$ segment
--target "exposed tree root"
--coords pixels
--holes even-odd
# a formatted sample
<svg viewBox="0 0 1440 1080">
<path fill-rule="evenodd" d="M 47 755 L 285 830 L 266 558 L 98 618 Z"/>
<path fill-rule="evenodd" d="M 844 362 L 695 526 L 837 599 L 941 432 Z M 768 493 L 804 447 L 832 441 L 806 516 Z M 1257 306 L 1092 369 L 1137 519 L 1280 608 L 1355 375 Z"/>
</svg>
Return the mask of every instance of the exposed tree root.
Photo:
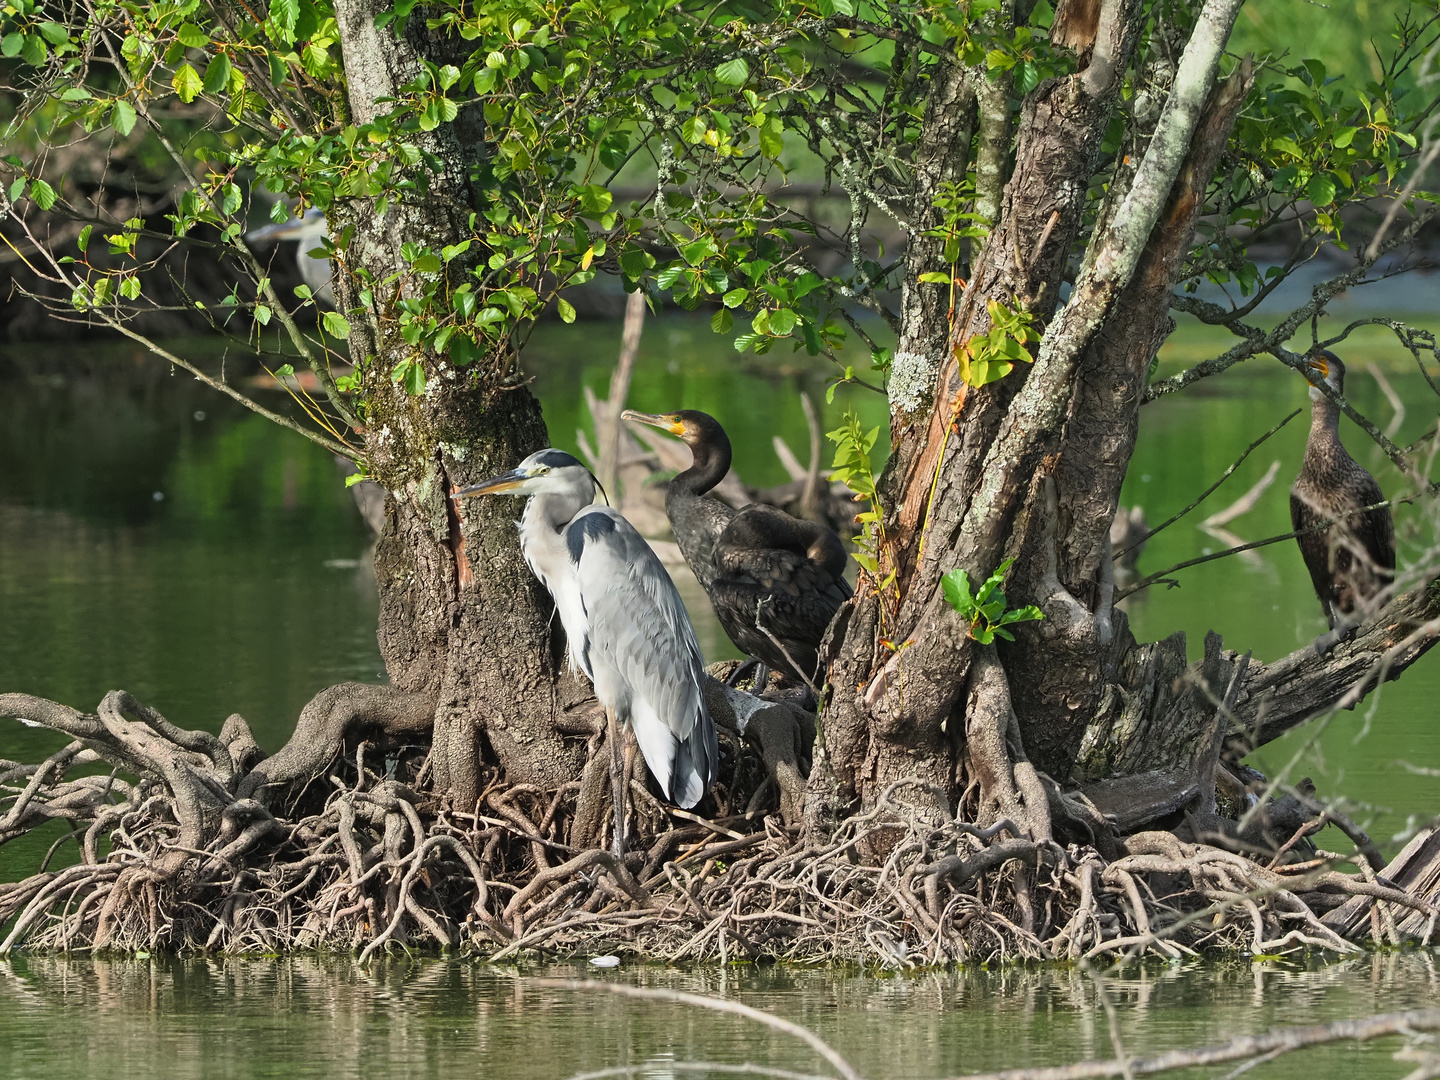
<svg viewBox="0 0 1440 1080">
<path fill-rule="evenodd" d="M 584 780 L 550 790 L 492 780 L 473 813 L 446 806 L 425 792 L 426 756 L 411 735 L 423 703 L 376 688 L 338 687 L 320 694 L 306 711 L 306 740 L 321 763 L 309 777 L 281 755 L 260 763 L 244 722 L 232 717 L 222 737 L 180 730 L 122 692 L 108 694 L 94 716 L 21 695 L 0 696 L 0 709 L 70 734 L 75 740 L 38 766 L 0 762 L 0 844 L 56 818 L 70 823 L 79 863 L 0 887 L 0 954 L 14 948 L 266 951 L 334 946 L 370 955 L 390 948 L 456 948 L 497 959 L 529 950 L 629 952 L 672 960 L 744 956 L 905 966 L 1007 958 L 1057 959 L 1224 948 L 1264 953 L 1305 949 L 1356 950 L 1337 926 L 1398 940 L 1397 924 L 1430 941 L 1437 910 L 1365 867 L 1360 877 L 1338 873 L 1326 857 L 1284 866 L 1155 831 L 1132 834 L 1107 860 L 1094 845 L 1053 840 L 1041 774 L 999 765 L 1008 756 L 976 736 L 995 767 L 975 772 L 981 824 L 911 815 L 906 780 L 889 786 L 875 805 L 844 820 L 822 844 L 805 843 L 776 767 L 804 764 L 792 751 L 776 751 L 778 719 L 758 738 L 723 728 L 724 767 L 706 817 L 667 810 L 633 777 L 632 851 L 623 861 L 596 847 L 595 822 L 608 818 L 606 786 L 588 794 Z M 1372 919 L 1322 920 L 1321 914 L 1352 900 L 1347 915 L 1369 902 Z M 999 709 L 988 737 L 1002 746 L 1012 721 Z M 97 764 L 111 769 L 100 775 L 69 775 Z"/>
</svg>

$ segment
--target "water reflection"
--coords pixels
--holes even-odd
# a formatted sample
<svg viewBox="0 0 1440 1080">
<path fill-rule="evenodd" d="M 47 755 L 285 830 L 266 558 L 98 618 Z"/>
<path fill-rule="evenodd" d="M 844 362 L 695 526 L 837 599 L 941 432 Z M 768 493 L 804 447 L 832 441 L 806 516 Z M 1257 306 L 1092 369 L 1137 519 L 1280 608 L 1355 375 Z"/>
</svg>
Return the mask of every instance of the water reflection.
<svg viewBox="0 0 1440 1080">
<path fill-rule="evenodd" d="M 335 957 L 305 956 L 282 960 L 198 959 L 87 960 L 25 956 L 0 963 L 0 1077 L 162 1075 L 175 1080 L 319 1075 L 384 1080 L 399 1076 L 551 1078 L 614 1065 L 651 1063 L 659 1076 L 672 1061 L 756 1062 L 813 1072 L 820 1064 L 792 1038 L 737 1018 L 674 1005 L 538 986 L 530 976 L 588 977 L 583 962 L 518 973 L 460 961 L 389 962 L 364 969 Z M 993 1068 L 1056 1064 L 1111 1055 L 1109 1033 L 1093 982 L 1075 969 L 972 971 L 886 977 L 847 972 L 741 966 L 684 971 L 659 968 L 622 969 L 609 976 L 626 982 L 727 996 L 815 1029 L 869 1077 L 934 1078 Z M 1195 963 L 1132 969 L 1106 981 L 1126 1050 L 1142 1054 L 1213 1042 L 1275 1026 L 1317 1022 L 1431 1004 L 1439 988 L 1433 955 L 1427 953 L 1378 955 L 1332 964 Z M 1400 1076 L 1405 1071 L 1390 1060 L 1395 1039 L 1326 1049 L 1286 1058 L 1252 1071 L 1255 1077 Z"/>
</svg>

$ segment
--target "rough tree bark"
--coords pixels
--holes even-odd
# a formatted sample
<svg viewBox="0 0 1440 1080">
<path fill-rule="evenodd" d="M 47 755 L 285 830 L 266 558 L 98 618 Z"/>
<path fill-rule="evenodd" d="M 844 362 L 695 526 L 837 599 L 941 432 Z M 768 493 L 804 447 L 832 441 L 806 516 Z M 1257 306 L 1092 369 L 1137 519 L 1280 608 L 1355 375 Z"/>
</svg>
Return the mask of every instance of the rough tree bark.
<svg viewBox="0 0 1440 1080">
<path fill-rule="evenodd" d="M 562 671 L 563 643 L 551 624 L 549 599 L 522 561 L 515 536 L 516 504 L 510 499 L 479 500 L 459 506 L 449 500 L 455 489 L 512 467 L 517 460 L 549 443 L 539 404 L 515 376 L 517 358 L 506 348 L 461 371 L 433 361 L 425 366 L 433 374 L 424 394 L 412 397 L 389 377 L 396 365 L 416 352 L 401 337 L 393 302 L 377 290 L 371 319 L 354 322 L 350 351 L 364 363 L 367 397 L 373 403 L 365 433 L 372 474 L 387 490 L 385 529 L 375 555 L 381 602 L 378 637 L 393 686 L 433 699 L 435 782 L 457 808 L 471 810 L 482 789 L 482 746 L 487 745 L 510 781 L 553 787 L 575 778 L 584 759 L 584 744 L 563 736 L 555 720 L 587 698 L 587 690 Z M 408 241 L 439 249 L 468 235 L 470 169 L 486 155 L 483 118 L 473 105 L 455 121 L 419 138 L 440 163 L 426 197 L 394 204 L 382 218 L 369 199 L 341 200 L 333 214 L 336 227 L 355 230 L 347 255 L 337 266 L 336 289 L 345 310 L 360 306 L 360 271 L 379 281 L 405 267 L 399 246 Z M 382 102 L 422 71 L 420 57 L 444 64 L 462 44 L 426 30 L 423 18 L 411 19 L 403 35 L 374 28 L 375 16 L 388 6 L 373 0 L 343 0 L 337 4 L 352 121 L 366 123 L 390 108 Z M 477 250 L 446 265 L 455 282 L 482 254 Z"/>
</svg>

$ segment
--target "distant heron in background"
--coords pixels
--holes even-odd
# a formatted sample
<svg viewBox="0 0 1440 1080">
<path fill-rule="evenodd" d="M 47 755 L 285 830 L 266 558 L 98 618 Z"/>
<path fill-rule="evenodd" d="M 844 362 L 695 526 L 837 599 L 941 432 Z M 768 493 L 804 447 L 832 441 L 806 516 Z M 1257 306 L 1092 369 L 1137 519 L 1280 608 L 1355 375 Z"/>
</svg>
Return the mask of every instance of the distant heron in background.
<svg viewBox="0 0 1440 1080">
<path fill-rule="evenodd" d="M 329 259 L 323 256 L 315 257 L 309 254 L 327 233 L 327 221 L 324 212 L 312 206 L 307 208 L 302 216 L 288 221 L 268 225 L 245 234 L 246 243 L 275 242 L 286 240 L 297 240 L 296 264 L 302 279 L 317 299 L 331 307 L 335 306 Z"/>
<path fill-rule="evenodd" d="M 675 585 L 649 545 L 623 516 L 610 506 L 592 505 L 597 489 L 595 478 L 574 456 L 547 448 L 530 455 L 512 471 L 456 491 L 452 498 L 503 493 L 530 496 L 519 524 L 521 550 L 528 565 L 551 594 L 565 629 L 571 663 L 590 679 L 607 716 L 614 813 L 613 853 L 623 856 L 627 821 L 625 793 L 632 751 L 621 749 L 621 730 L 628 722 L 650 771 L 670 800 L 687 810 L 697 804 L 715 780 L 718 758 L 717 731 L 704 703 L 704 662 L 695 634 Z"/>
</svg>

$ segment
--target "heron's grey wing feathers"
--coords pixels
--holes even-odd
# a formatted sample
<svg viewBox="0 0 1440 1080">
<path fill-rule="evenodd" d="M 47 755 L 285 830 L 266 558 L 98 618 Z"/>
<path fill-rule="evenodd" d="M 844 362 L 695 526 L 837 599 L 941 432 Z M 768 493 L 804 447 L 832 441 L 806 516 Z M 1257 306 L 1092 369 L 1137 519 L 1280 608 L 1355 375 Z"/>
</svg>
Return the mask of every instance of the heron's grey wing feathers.
<svg viewBox="0 0 1440 1080">
<path fill-rule="evenodd" d="M 687 808 L 698 802 L 713 781 L 718 755 L 715 728 L 703 704 L 704 662 L 687 613 L 672 580 L 649 545 L 619 513 L 609 507 L 591 506 L 577 515 L 566 530 L 566 540 L 575 561 L 577 582 L 589 625 L 589 657 L 597 684 L 614 674 L 628 689 L 631 724 L 649 767 L 674 802 Z"/>
</svg>

